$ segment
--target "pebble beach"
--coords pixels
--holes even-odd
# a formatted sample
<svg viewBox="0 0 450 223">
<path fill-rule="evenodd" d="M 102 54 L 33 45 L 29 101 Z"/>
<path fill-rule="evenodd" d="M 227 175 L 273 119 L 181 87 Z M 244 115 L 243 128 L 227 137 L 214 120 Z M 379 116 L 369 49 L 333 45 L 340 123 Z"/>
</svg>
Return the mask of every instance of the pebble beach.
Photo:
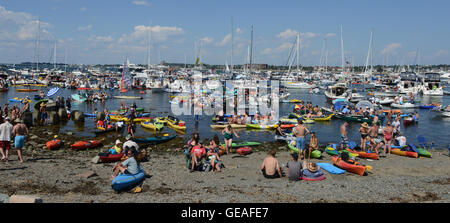
<svg viewBox="0 0 450 223">
<path fill-rule="evenodd" d="M 429 202 L 446 203 L 450 201 L 449 187 L 450 183 L 450 166 L 449 157 L 446 150 L 431 150 L 433 158 L 412 158 L 394 155 L 378 160 L 357 159 L 361 163 L 372 166 L 373 170 L 365 177 L 350 173 L 335 175 L 325 172 L 326 180 L 315 182 L 300 181 L 290 182 L 287 177 L 269 180 L 263 177 L 259 168 L 270 149 L 276 149 L 279 162 L 285 164 L 291 159 L 286 144 L 276 142 L 264 144 L 255 148 L 254 152 L 246 156 L 231 154 L 222 156 L 225 167 L 222 172 L 190 172 L 186 167 L 185 158 L 182 147 L 185 143 L 183 139 L 178 138 L 166 143 L 146 147 L 149 154 L 149 161 L 140 164 L 153 176 L 146 179 L 141 193 L 125 192 L 118 194 L 111 189 L 111 178 L 113 163 L 94 164 L 90 161 L 98 152 L 106 150 L 113 142 L 105 142 L 104 147 L 86 151 L 71 151 L 69 145 L 79 139 L 70 132 L 59 134 L 65 144 L 63 148 L 51 152 L 45 148 L 45 142 L 54 137 L 52 132 L 43 130 L 39 127 L 32 127 L 24 149 L 24 163 L 18 163 L 14 148 L 8 164 L 0 162 L 0 194 L 13 195 L 33 195 L 41 197 L 44 203 L 164 203 L 168 202 L 181 203 L 280 203 L 392 203 Z M 322 159 L 313 159 L 310 161 L 332 163 L 330 155 L 324 154 Z"/>
</svg>

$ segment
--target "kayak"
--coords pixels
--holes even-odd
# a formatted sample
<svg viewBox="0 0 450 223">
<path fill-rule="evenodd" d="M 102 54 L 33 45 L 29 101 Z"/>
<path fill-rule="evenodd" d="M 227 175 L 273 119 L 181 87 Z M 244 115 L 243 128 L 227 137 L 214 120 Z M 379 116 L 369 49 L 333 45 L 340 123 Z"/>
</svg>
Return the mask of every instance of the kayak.
<svg viewBox="0 0 450 223">
<path fill-rule="evenodd" d="M 332 115 L 319 117 L 314 117 L 308 118 L 308 119 L 316 121 L 327 121 L 331 120 L 331 119 L 334 115 L 335 114 L 330 114 Z M 303 116 L 304 119 L 306 119 L 306 116 Z"/>
<path fill-rule="evenodd" d="M 96 135 L 105 133 L 109 132 L 113 132 L 116 131 L 116 127 L 114 126 L 110 127 L 106 129 L 101 127 L 98 127 L 98 130 L 94 131 L 94 132 Z M 123 126 L 119 128 L 118 127 L 118 132 L 119 132 L 125 127 Z"/>
<path fill-rule="evenodd" d="M 96 119 L 97 115 L 98 114 L 91 113 L 83 113 L 85 117 L 95 117 Z"/>
<path fill-rule="evenodd" d="M 303 124 L 311 124 L 315 123 L 315 121 L 311 119 L 305 119 L 304 121 L 303 119 Z"/>
<path fill-rule="evenodd" d="M 361 165 L 357 162 L 355 162 L 355 164 L 348 163 L 335 156 L 332 157 L 333 162 L 336 166 L 345 170 L 349 172 L 357 174 L 363 176 L 365 173 L 366 167 L 362 165 Z"/>
<path fill-rule="evenodd" d="M 433 109 L 438 107 L 434 105 L 433 105 L 420 105 L 419 108 L 422 109 Z"/>
<path fill-rule="evenodd" d="M 88 141 L 79 141 L 71 145 L 71 149 L 74 150 L 78 150 L 91 149 L 99 146 L 102 145 L 102 141 L 98 140 L 90 140 Z"/>
<path fill-rule="evenodd" d="M 290 100 L 281 100 L 282 103 L 300 103 L 304 101 L 302 100 L 296 99 L 292 99 Z"/>
<path fill-rule="evenodd" d="M 171 140 L 175 138 L 176 136 L 177 135 L 172 135 L 172 136 L 154 137 L 140 138 L 136 138 L 133 140 L 137 143 L 144 143 L 157 144 L 166 142 Z"/>
<path fill-rule="evenodd" d="M 9 99 L 10 102 L 24 103 L 25 104 L 26 102 L 31 103 L 32 101 L 30 98 L 27 102 L 26 99 L 27 98 L 21 98 L 23 99 L 16 97 L 12 99 Z"/>
<path fill-rule="evenodd" d="M 355 150 L 349 149 L 346 150 L 354 154 L 358 154 L 358 157 L 366 158 L 371 159 L 377 160 L 379 159 L 379 155 L 377 153 L 373 153 L 361 152 Z"/>
<path fill-rule="evenodd" d="M 315 163 L 323 169 L 332 174 L 342 174 L 346 172 L 346 170 L 341 169 L 329 163 Z"/>
<path fill-rule="evenodd" d="M 159 131 L 163 129 L 164 125 L 163 123 L 157 122 L 149 122 L 145 121 L 147 122 L 141 123 L 141 126 L 144 128 L 151 129 L 157 131 Z"/>
<path fill-rule="evenodd" d="M 282 118 L 278 121 L 281 123 L 286 124 L 298 124 L 298 119 L 296 118 Z"/>
<path fill-rule="evenodd" d="M 415 124 L 415 120 L 411 117 L 409 118 L 404 118 L 403 123 L 406 127 L 406 125 L 411 125 Z"/>
<path fill-rule="evenodd" d="M 60 148 L 62 144 L 62 141 L 60 140 L 51 140 L 46 143 L 46 147 L 50 150 L 54 150 Z"/>
<path fill-rule="evenodd" d="M 143 97 L 137 96 L 113 96 L 114 98 L 119 99 L 143 99 Z"/>
<path fill-rule="evenodd" d="M 400 149 L 391 149 L 391 153 L 396 154 L 394 155 L 406 156 L 414 158 L 418 158 L 418 153 L 414 152 L 407 151 L 403 151 Z"/>
<path fill-rule="evenodd" d="M 211 125 L 210 124 L 211 128 L 216 129 L 223 129 L 227 127 L 228 125 L 229 124 L 224 124 L 222 125 Z M 246 125 L 232 124 L 231 123 L 231 127 L 234 128 L 246 128 Z"/>
<path fill-rule="evenodd" d="M 141 184 L 142 184 L 145 179 L 145 172 L 142 168 L 138 173 L 134 175 L 128 174 L 122 174 L 122 173 L 115 177 L 113 181 L 112 182 L 112 189 L 117 192 L 125 191 L 130 190 L 135 187 Z"/>
<path fill-rule="evenodd" d="M 173 123 L 175 122 L 168 121 L 167 124 L 170 128 L 177 130 L 185 131 L 186 130 L 186 126 L 184 122 L 185 121 L 180 121 L 177 123 Z"/>
<path fill-rule="evenodd" d="M 91 90 L 91 88 L 77 88 L 77 90 Z"/>
<path fill-rule="evenodd" d="M 335 144 L 333 144 L 331 145 L 326 147 L 325 149 L 325 153 L 327 153 L 327 154 L 332 156 L 336 156 L 340 155 L 340 152 L 335 149 L 339 146 Z M 354 153 L 352 153 L 346 150 L 342 150 L 341 152 L 348 152 L 350 157 L 355 157 L 359 156 L 358 154 Z"/>
<path fill-rule="evenodd" d="M 297 153 L 297 154 L 299 153 L 299 149 L 294 145 L 295 143 L 295 141 L 290 141 L 292 142 L 288 143 L 288 146 L 292 154 L 293 153 Z M 312 152 L 311 150 L 311 158 L 315 158 L 317 159 L 321 157 L 322 155 L 321 151 L 317 150 L 313 150 Z"/>
<path fill-rule="evenodd" d="M 232 147 L 241 147 L 254 146 L 258 146 L 262 144 L 259 142 L 234 142 L 233 144 L 232 142 Z M 221 146 L 225 146 L 225 144 L 221 144 Z"/>
<path fill-rule="evenodd" d="M 116 162 L 120 161 L 124 154 L 124 152 L 122 152 L 118 154 L 109 154 L 106 156 L 99 156 L 99 162 L 104 163 L 112 162 Z"/>
<path fill-rule="evenodd" d="M 17 92 L 34 92 L 38 91 L 38 89 L 16 89 Z"/>
<path fill-rule="evenodd" d="M 252 148 L 247 146 L 248 147 L 241 147 L 236 150 L 237 153 L 241 155 L 246 155 L 251 153 L 252 152 Z"/>
<path fill-rule="evenodd" d="M 298 119 L 296 120 L 301 119 L 302 119 L 302 116 L 298 114 L 294 113 L 290 113 L 288 117 L 290 118 L 288 119 Z"/>
<path fill-rule="evenodd" d="M 282 129 L 291 128 L 295 127 L 295 124 L 281 124 L 280 126 Z"/>
<path fill-rule="evenodd" d="M 46 99 L 43 99 L 38 101 L 34 104 L 34 108 L 37 109 L 41 108 L 40 107 L 40 104 L 44 102 L 45 103 L 46 103 L 50 100 Z"/>
<path fill-rule="evenodd" d="M 432 154 L 427 150 L 423 148 L 418 148 L 413 144 L 409 144 L 409 146 L 413 151 L 418 153 L 419 157 L 420 156 L 431 158 L 432 156 Z"/>
<path fill-rule="evenodd" d="M 248 128 L 257 129 L 265 129 L 272 130 L 270 129 L 275 129 L 279 126 L 276 124 L 272 125 L 268 125 L 252 124 L 246 124 L 247 129 Z"/>
</svg>

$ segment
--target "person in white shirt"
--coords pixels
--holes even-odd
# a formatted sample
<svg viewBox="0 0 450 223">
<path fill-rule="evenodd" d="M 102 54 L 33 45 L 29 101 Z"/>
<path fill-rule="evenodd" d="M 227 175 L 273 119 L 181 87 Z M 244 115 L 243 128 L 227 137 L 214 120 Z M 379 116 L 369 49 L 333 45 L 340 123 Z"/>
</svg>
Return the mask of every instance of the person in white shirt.
<svg viewBox="0 0 450 223">
<path fill-rule="evenodd" d="M 9 151 L 11 148 L 11 138 L 12 134 L 13 126 L 10 122 L 10 117 L 6 117 L 4 123 L 0 125 L 0 153 L 2 156 L 1 160 L 7 162 L 8 162 Z M 6 156 L 4 151 L 4 150 L 6 150 Z"/>
</svg>

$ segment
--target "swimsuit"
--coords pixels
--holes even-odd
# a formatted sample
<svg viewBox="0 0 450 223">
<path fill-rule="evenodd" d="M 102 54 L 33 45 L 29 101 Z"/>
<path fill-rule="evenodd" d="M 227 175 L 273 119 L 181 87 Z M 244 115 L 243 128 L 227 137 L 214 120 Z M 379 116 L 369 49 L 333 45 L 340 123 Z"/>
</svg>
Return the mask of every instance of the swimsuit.
<svg viewBox="0 0 450 223">
<path fill-rule="evenodd" d="M 23 135 L 18 135 L 16 136 L 15 137 L 14 143 L 15 147 L 16 148 L 23 148 L 25 143 L 25 136 Z"/>
<path fill-rule="evenodd" d="M 225 132 L 224 137 L 226 140 L 232 139 L 233 138 L 233 134 L 231 133 Z"/>
<path fill-rule="evenodd" d="M 384 137 L 386 141 L 390 141 L 392 138 L 392 132 L 386 132 Z"/>
</svg>

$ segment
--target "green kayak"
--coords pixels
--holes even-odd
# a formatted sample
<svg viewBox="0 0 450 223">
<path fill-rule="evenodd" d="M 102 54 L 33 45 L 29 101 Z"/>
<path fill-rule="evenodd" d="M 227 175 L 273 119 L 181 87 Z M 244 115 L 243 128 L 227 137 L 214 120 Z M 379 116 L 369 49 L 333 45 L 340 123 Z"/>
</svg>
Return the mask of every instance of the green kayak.
<svg viewBox="0 0 450 223">
<path fill-rule="evenodd" d="M 311 157 L 309 158 L 315 158 L 317 159 L 321 157 L 322 155 L 321 151 L 317 150 L 315 150 L 311 152 Z M 293 153 L 297 153 L 299 152 L 298 148 L 295 147 L 292 143 L 288 143 L 288 146 L 292 154 Z"/>
<path fill-rule="evenodd" d="M 431 158 L 432 156 L 432 154 L 427 150 L 423 148 L 417 148 L 417 149 L 419 152 L 419 156 L 421 156 Z"/>
<path fill-rule="evenodd" d="M 232 143 L 232 147 L 240 147 L 253 146 L 257 146 L 263 144 L 259 142 L 239 142 L 237 143 Z M 221 146 L 225 146 L 225 144 L 221 144 Z"/>
</svg>

